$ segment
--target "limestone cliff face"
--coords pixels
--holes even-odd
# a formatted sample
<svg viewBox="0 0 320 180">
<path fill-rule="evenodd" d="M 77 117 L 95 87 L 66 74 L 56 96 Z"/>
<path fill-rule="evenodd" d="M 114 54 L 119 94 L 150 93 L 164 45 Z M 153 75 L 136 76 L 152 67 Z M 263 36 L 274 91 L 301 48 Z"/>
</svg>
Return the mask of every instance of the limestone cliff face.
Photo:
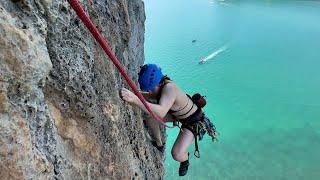
<svg viewBox="0 0 320 180">
<path fill-rule="evenodd" d="M 163 165 L 163 156 L 150 143 L 150 138 L 144 127 L 142 115 L 140 110 L 127 104 L 120 100 L 118 93 L 119 88 L 126 86 L 125 82 L 99 46 L 94 40 L 67 2 L 63 0 L 2 0 L 0 4 L 0 179 L 162 179 L 164 174 Z M 139 0 L 94 0 L 92 7 L 87 0 L 81 1 L 81 3 L 132 77 L 136 81 L 139 67 L 144 62 L 144 24 L 145 18 L 143 1 Z"/>
</svg>

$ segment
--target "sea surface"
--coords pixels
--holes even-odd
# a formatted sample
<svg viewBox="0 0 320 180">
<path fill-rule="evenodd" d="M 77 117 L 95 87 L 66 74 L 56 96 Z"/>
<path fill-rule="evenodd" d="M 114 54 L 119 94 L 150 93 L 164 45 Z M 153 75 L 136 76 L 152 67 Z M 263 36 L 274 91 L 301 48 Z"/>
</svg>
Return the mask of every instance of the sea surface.
<svg viewBox="0 0 320 180">
<path fill-rule="evenodd" d="M 278 1 L 266 0 L 256 1 L 177 0 L 144 0 L 146 13 L 145 55 L 147 63 L 158 63 L 162 68 L 163 72 L 173 79 L 182 89 L 191 94 L 198 92 L 206 95 L 208 103 L 204 110 L 206 114 L 214 123 L 220 133 L 219 142 L 213 143 L 207 135 L 200 143 L 201 159 L 191 156 L 188 174 L 184 177 L 180 178 L 178 174 L 179 163 L 173 160 L 171 156 L 171 148 L 180 129 L 167 129 L 168 139 L 166 146 L 166 157 L 165 164 L 166 172 L 165 179 L 174 179 L 257 180 L 320 180 L 320 1 L 310 1 L 286 0 Z M 194 149 L 193 144 L 188 151 L 193 154 Z M 198 63 L 202 58 L 203 64 Z"/>
</svg>

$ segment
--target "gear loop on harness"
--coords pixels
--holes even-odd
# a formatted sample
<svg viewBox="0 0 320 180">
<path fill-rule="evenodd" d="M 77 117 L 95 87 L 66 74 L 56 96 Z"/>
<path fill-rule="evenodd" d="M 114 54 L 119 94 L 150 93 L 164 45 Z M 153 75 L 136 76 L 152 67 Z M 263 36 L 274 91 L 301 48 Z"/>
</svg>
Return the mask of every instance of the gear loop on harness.
<svg viewBox="0 0 320 180">
<path fill-rule="evenodd" d="M 166 125 L 162 119 L 151 110 L 146 101 L 142 95 L 139 91 L 136 85 L 133 81 L 129 76 L 126 71 L 117 58 L 106 41 L 103 37 L 99 32 L 82 7 L 78 1 L 79 0 L 68 0 L 68 1 L 70 5 L 84 24 L 100 45 L 108 56 L 112 62 L 116 67 L 120 73 L 125 79 L 128 84 L 131 88 L 136 96 L 139 98 L 150 114 L 154 119 L 158 121 L 166 127 L 173 128 L 173 127 Z"/>
</svg>

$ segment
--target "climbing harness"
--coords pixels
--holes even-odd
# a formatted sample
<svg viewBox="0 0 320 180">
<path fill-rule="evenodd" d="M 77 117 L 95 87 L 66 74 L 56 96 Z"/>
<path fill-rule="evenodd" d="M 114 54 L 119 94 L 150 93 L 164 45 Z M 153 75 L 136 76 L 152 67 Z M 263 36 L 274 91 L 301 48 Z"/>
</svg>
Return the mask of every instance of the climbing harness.
<svg viewBox="0 0 320 180">
<path fill-rule="evenodd" d="M 187 95 L 198 108 L 193 114 L 186 118 L 177 120 L 178 122 L 178 126 L 182 132 L 184 128 L 185 128 L 189 130 L 193 133 L 195 140 L 195 148 L 194 155 L 198 158 L 200 158 L 200 153 L 198 144 L 198 140 L 201 141 L 206 132 L 209 136 L 210 136 L 213 142 L 218 141 L 217 137 L 219 134 L 216 129 L 216 128 L 213 124 L 205 115 L 202 111 L 202 108 L 206 105 L 206 101 L 204 97 L 205 97 L 198 93 L 196 93 L 191 98 L 191 96 L 187 94 Z M 183 124 L 180 128 L 179 123 Z"/>
<path fill-rule="evenodd" d="M 207 133 L 211 138 L 213 142 L 216 141 L 217 141 L 217 137 L 219 134 L 216 129 L 216 128 L 213 124 L 205 115 L 201 110 L 202 109 L 198 109 L 196 112 L 189 117 L 181 121 L 182 124 L 181 129 L 185 128 L 189 130 L 193 133 L 195 140 L 195 148 L 194 155 L 198 158 L 200 158 L 199 146 L 198 145 L 198 140 L 200 141 L 202 140 L 205 133 Z"/>
<path fill-rule="evenodd" d="M 166 127 L 173 128 L 173 127 L 166 125 L 163 120 L 152 111 L 148 105 L 146 101 L 131 78 L 129 76 L 126 71 L 110 48 L 108 44 L 101 34 L 99 32 L 82 7 L 78 1 L 79 0 L 68 0 L 69 3 L 74 10 L 78 16 L 100 45 L 113 63 L 124 78 L 133 91 L 135 95 L 139 98 L 150 114 L 154 119 L 158 121 Z"/>
</svg>

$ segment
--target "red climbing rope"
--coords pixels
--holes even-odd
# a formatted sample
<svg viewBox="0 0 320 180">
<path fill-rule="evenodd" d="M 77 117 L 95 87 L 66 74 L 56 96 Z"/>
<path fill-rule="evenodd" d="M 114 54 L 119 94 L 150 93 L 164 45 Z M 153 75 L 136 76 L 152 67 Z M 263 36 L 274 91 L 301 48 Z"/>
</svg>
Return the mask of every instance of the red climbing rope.
<svg viewBox="0 0 320 180">
<path fill-rule="evenodd" d="M 69 3 L 79 17 L 94 37 L 98 42 L 113 63 L 127 82 L 129 86 L 130 86 L 135 94 L 141 101 L 151 115 L 151 116 L 162 124 L 167 127 L 171 127 L 165 124 L 162 119 L 153 112 L 148 105 L 146 101 L 142 95 L 133 81 L 126 72 L 126 71 L 121 64 L 115 55 L 112 51 L 108 44 L 103 37 L 99 32 L 93 23 L 90 19 L 86 14 L 84 10 L 79 3 L 78 0 L 68 0 Z"/>
</svg>

